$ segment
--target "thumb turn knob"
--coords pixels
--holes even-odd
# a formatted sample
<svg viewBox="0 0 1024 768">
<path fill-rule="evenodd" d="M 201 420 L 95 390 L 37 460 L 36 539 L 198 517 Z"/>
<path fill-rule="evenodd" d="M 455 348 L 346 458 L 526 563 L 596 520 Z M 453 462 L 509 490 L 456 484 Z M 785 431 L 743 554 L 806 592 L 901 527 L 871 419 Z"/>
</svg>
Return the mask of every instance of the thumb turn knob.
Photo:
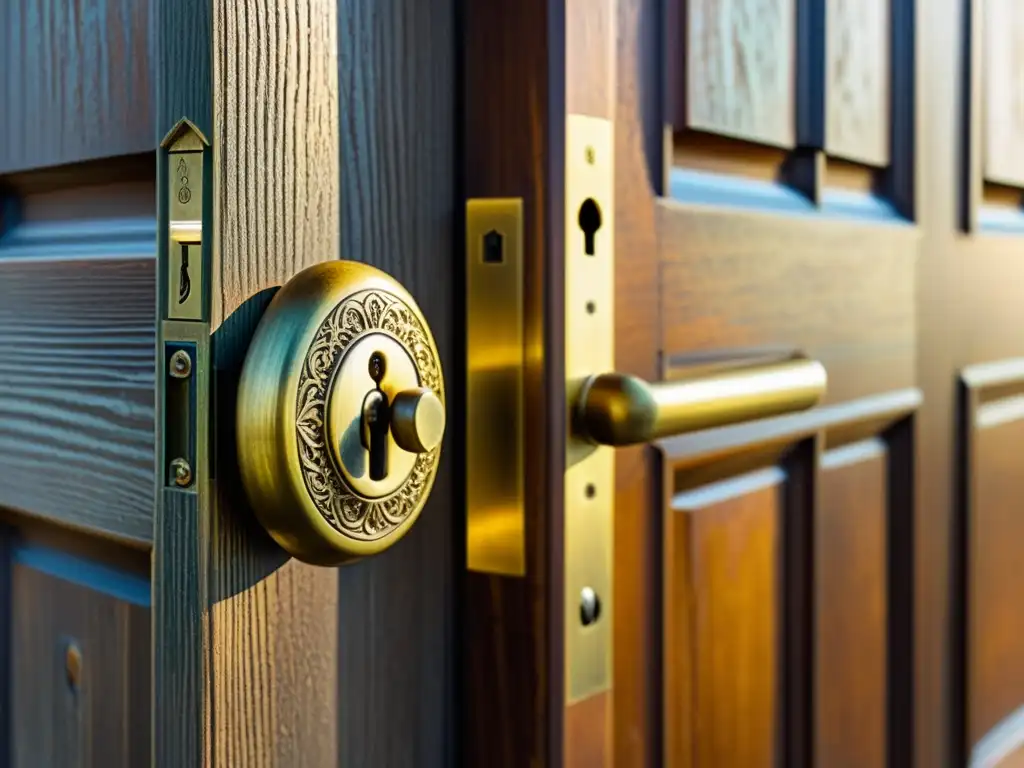
<svg viewBox="0 0 1024 768">
<path fill-rule="evenodd" d="M 434 450 L 441 442 L 444 432 L 446 416 L 444 406 L 440 398 L 429 389 L 419 388 L 398 392 L 391 406 L 391 426 L 395 440 L 399 447 L 408 452 L 419 454 L 428 453 Z"/>
</svg>

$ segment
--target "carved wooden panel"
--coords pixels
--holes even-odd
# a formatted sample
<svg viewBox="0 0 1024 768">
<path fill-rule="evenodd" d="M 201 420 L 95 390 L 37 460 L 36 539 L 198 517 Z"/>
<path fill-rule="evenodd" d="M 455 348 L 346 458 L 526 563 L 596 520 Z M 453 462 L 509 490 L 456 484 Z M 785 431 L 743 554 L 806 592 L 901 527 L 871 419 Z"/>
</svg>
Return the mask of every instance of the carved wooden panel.
<svg viewBox="0 0 1024 768">
<path fill-rule="evenodd" d="M 791 147 L 795 140 L 795 0 L 691 0 L 686 6 L 686 102 L 687 126 L 772 145 Z"/>
<path fill-rule="evenodd" d="M 671 766 L 794 765 L 814 765 L 849 767 L 909 764 L 912 734 L 913 662 L 912 586 L 914 433 L 912 416 L 922 401 L 919 391 L 908 388 L 790 416 L 669 439 L 660 443 L 667 468 L 663 545 L 665 762 Z"/>
<path fill-rule="evenodd" d="M 12 584 L 11 660 L 12 678 L 11 765 L 20 768 L 44 766 L 94 766 L 98 768 L 132 768 L 150 763 L 150 622 L 148 580 L 110 568 L 35 546 L 15 551 Z"/>
<path fill-rule="evenodd" d="M 887 483 L 887 445 L 875 436 L 826 452 L 822 458 L 820 506 L 816 518 L 817 651 L 816 658 L 816 764 L 827 766 L 881 766 L 885 764 L 886 714 L 887 609 L 886 561 Z"/>
<path fill-rule="evenodd" d="M 143 544 L 152 539 L 154 410 L 153 391 L 155 201 L 152 154 L 125 159 L 118 175 L 149 175 L 148 180 L 93 184 L 88 167 L 62 171 L 66 177 L 52 184 L 27 173 L 20 181 L 26 190 L 9 198 L 17 212 L 15 225 L 0 233 L 0 465 L 5 470 L 0 486 L 0 506 Z"/>
<path fill-rule="evenodd" d="M 890 0 L 828 0 L 826 15 L 826 90 L 825 149 L 831 155 L 878 166 L 886 166 L 889 160 L 889 106 L 891 75 L 890 62 Z"/>
<path fill-rule="evenodd" d="M 1024 187 L 1024 44 L 1024 5 L 1017 0 L 983 0 L 982 37 L 984 112 L 982 135 L 983 147 L 983 175 L 990 181 Z"/>
<path fill-rule="evenodd" d="M 666 519 L 665 551 L 666 667 L 666 733 L 670 743 L 668 765 L 690 765 L 683 756 L 693 755 L 693 765 L 772 766 L 777 748 L 779 705 L 780 531 L 782 510 L 780 491 L 786 476 L 774 466 L 717 482 L 676 495 Z"/>
<path fill-rule="evenodd" d="M 1004 362 L 970 367 L 964 371 L 965 390 L 964 419 L 968 451 L 964 476 L 967 482 L 966 535 L 966 597 L 967 744 L 969 750 L 986 741 L 991 742 L 993 730 L 1024 707 L 1024 602 L 1021 598 L 1021 568 L 1024 561 L 1024 517 L 1021 513 L 1021 501 L 1024 497 L 1024 459 L 1020 450 L 1024 442 L 1024 360 Z"/>
</svg>

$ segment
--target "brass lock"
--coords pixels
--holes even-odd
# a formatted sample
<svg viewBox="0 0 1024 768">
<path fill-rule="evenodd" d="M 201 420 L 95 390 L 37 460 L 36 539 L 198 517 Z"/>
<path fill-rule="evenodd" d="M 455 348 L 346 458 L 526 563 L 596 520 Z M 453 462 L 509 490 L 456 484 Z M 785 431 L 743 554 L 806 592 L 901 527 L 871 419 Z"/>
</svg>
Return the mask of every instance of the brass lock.
<svg viewBox="0 0 1024 768">
<path fill-rule="evenodd" d="M 314 564 L 334 565 L 382 551 L 398 541 L 415 522 L 427 500 L 435 478 L 445 424 L 444 382 L 437 349 L 422 313 L 408 292 L 388 274 L 360 262 L 337 261 L 318 264 L 299 273 L 277 293 L 258 326 L 243 367 L 237 402 L 237 442 L 241 478 L 259 520 L 277 542 L 294 557 Z"/>
</svg>

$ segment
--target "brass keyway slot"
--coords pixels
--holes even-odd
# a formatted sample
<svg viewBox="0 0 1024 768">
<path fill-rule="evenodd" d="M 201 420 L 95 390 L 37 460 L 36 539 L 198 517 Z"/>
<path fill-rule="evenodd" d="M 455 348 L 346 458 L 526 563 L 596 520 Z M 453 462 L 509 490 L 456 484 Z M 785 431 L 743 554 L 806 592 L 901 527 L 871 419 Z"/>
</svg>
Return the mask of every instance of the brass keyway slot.
<svg viewBox="0 0 1024 768">
<path fill-rule="evenodd" d="M 364 397 L 361 418 L 361 434 L 363 446 L 369 452 L 369 473 L 372 480 L 383 480 L 387 474 L 388 445 L 387 440 L 390 418 L 390 410 L 387 395 L 381 390 L 380 385 L 386 370 L 386 359 L 383 354 L 376 352 L 371 355 L 369 363 L 369 374 L 377 386 Z"/>
</svg>

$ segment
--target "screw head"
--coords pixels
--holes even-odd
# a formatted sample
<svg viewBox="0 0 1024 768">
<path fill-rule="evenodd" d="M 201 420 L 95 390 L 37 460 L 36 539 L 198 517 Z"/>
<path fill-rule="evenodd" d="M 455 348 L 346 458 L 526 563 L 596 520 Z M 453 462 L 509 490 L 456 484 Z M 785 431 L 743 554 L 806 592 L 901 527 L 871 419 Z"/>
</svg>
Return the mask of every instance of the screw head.
<svg viewBox="0 0 1024 768">
<path fill-rule="evenodd" d="M 175 458 L 171 463 L 170 467 L 172 476 L 175 484 L 180 487 L 188 487 L 193 482 L 192 469 L 189 463 L 183 458 Z"/>
<path fill-rule="evenodd" d="M 69 685 L 73 688 L 77 689 L 80 680 L 82 664 L 82 657 L 81 650 L 75 642 L 71 641 L 67 645 L 65 653 L 65 662 L 66 678 Z"/>
<path fill-rule="evenodd" d="M 596 622 L 600 616 L 601 606 L 600 600 L 595 591 L 591 587 L 587 586 L 581 590 L 580 601 L 580 619 L 583 626 L 588 626 Z"/>
<path fill-rule="evenodd" d="M 587 164 L 593 165 L 596 158 L 596 154 L 594 148 L 588 145 L 585 149 L 585 160 Z"/>
<path fill-rule="evenodd" d="M 192 369 L 192 361 L 188 353 L 184 350 L 177 350 L 172 355 L 170 359 L 170 375 L 175 378 L 184 379 L 190 376 Z"/>
</svg>

